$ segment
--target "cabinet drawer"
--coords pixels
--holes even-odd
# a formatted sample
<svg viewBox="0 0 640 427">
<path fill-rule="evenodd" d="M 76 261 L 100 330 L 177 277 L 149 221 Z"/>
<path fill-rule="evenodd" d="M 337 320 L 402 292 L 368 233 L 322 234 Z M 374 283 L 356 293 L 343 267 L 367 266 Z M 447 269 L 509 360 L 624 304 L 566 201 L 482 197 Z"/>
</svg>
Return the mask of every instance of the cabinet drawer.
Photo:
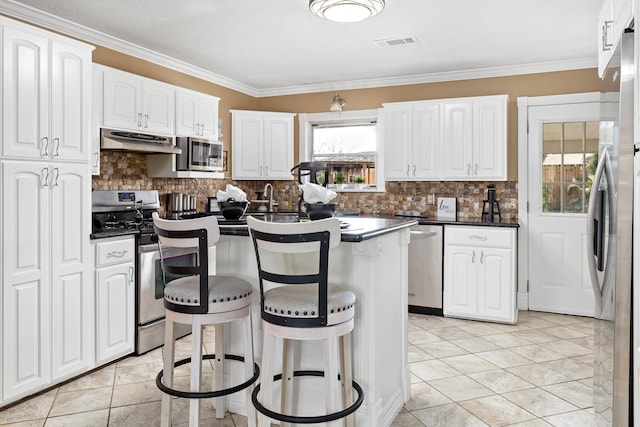
<svg viewBox="0 0 640 427">
<path fill-rule="evenodd" d="M 132 262 L 135 258 L 135 251 L 134 238 L 126 238 L 126 239 L 103 242 L 96 244 L 96 267 L 100 267 L 104 266 L 117 264 L 125 262 Z"/>
<path fill-rule="evenodd" d="M 487 247 L 491 247 L 512 248 L 514 244 L 514 236 L 515 230 L 507 228 L 496 228 L 485 226 L 481 227 L 451 226 L 445 226 L 445 245 L 452 245 L 476 246 Z"/>
</svg>

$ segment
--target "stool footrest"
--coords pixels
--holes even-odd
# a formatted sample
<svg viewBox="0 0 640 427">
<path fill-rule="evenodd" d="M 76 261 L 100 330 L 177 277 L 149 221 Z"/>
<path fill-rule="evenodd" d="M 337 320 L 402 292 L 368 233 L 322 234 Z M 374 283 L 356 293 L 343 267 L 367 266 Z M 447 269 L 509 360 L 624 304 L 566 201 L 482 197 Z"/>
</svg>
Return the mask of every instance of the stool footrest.
<svg viewBox="0 0 640 427">
<path fill-rule="evenodd" d="M 331 422 L 345 417 L 355 412 L 360 407 L 363 402 L 364 395 L 362 387 L 356 381 L 352 381 L 352 386 L 356 391 L 358 396 L 354 403 L 348 407 L 340 411 L 330 414 L 315 416 L 296 416 L 283 414 L 272 411 L 268 409 L 258 401 L 258 394 L 261 387 L 260 383 L 257 384 L 252 393 L 252 402 L 257 411 L 270 418 L 283 422 L 301 424 L 311 424 Z M 302 370 L 298 371 L 294 371 L 294 377 L 305 376 L 315 376 L 324 377 L 324 372 L 315 370 Z M 278 374 L 274 376 L 274 381 L 282 380 L 282 374 Z"/>
<path fill-rule="evenodd" d="M 258 364 L 254 362 L 254 375 L 246 381 L 238 385 L 220 390 L 201 392 L 190 392 L 173 389 L 165 385 L 162 381 L 164 369 L 157 374 L 156 381 L 156 385 L 162 392 L 173 396 L 190 399 L 197 399 L 212 398 L 224 396 L 243 390 L 255 383 L 259 377 L 260 371 Z M 231 360 L 244 362 L 245 358 L 242 356 L 230 354 L 225 354 L 224 356 L 225 360 Z M 174 363 L 174 368 L 187 364 L 191 362 L 191 358 L 185 358 Z M 210 360 L 216 358 L 215 354 L 203 355 L 203 360 Z"/>
</svg>

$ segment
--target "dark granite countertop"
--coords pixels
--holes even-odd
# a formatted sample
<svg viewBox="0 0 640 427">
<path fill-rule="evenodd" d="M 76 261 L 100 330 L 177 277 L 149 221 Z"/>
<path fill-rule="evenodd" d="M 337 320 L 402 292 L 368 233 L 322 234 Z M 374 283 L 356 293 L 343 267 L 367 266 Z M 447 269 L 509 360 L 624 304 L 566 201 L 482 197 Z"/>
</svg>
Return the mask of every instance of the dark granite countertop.
<svg viewBox="0 0 640 427">
<path fill-rule="evenodd" d="M 418 216 L 396 216 L 403 218 L 412 218 L 417 219 L 420 225 L 453 225 L 476 226 L 504 227 L 519 228 L 519 224 L 517 220 L 513 219 L 497 220 L 492 222 L 483 220 L 479 218 L 460 220 L 439 220 L 431 218 Z"/>
</svg>

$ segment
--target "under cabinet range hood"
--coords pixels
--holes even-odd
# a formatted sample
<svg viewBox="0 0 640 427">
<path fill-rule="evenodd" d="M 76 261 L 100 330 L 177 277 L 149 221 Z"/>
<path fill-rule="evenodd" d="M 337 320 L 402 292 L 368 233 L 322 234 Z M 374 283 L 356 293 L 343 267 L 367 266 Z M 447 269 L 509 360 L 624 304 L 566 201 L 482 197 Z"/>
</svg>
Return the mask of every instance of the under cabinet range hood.
<svg viewBox="0 0 640 427">
<path fill-rule="evenodd" d="M 119 150 L 153 154 L 151 153 L 181 154 L 182 150 L 174 145 L 174 138 L 169 136 L 164 136 L 137 132 L 108 129 L 103 128 L 101 131 L 101 150 Z"/>
</svg>

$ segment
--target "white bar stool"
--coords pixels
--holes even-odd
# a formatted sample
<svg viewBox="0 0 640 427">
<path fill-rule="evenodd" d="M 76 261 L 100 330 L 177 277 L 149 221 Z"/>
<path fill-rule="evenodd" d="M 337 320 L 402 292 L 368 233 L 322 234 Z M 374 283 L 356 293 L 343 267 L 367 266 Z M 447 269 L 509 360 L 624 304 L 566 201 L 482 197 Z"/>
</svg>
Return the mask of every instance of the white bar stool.
<svg viewBox="0 0 640 427">
<path fill-rule="evenodd" d="M 157 374 L 156 384 L 163 393 L 162 400 L 161 425 L 167 427 L 171 425 L 172 396 L 190 399 L 189 427 L 199 426 L 200 400 L 204 398 L 216 398 L 216 418 L 223 418 L 225 413 L 224 396 L 246 389 L 248 426 L 256 426 L 256 410 L 249 404 L 254 386 L 259 376 L 259 369 L 254 360 L 251 315 L 252 285 L 246 281 L 237 277 L 208 275 L 208 247 L 216 243 L 220 235 L 217 220 L 214 216 L 187 220 L 166 220 L 153 213 L 154 229 L 158 235 L 163 274 L 165 280 L 164 299 L 166 314 L 163 370 Z M 224 353 L 224 323 L 241 319 L 243 326 L 244 356 Z M 175 362 L 175 342 L 174 323 L 190 324 L 192 328 L 192 344 L 191 357 Z M 172 265 L 164 260 L 162 250 L 169 247 L 178 248 L 197 248 L 196 266 Z M 245 382 L 224 389 L 224 359 L 244 362 L 245 369 Z M 201 391 L 201 362 L 215 358 L 216 385 L 214 391 Z M 190 392 L 173 389 L 173 368 L 191 363 Z M 202 355 L 202 328 L 207 325 L 215 325 L 215 355 Z M 167 280 L 170 274 L 173 279 Z"/>
<path fill-rule="evenodd" d="M 253 391 L 252 402 L 261 415 L 259 425 L 268 427 L 271 419 L 280 421 L 281 425 L 290 423 L 301 424 L 327 423 L 342 419 L 348 427 L 354 425 L 353 414 L 363 402 L 363 389 L 352 378 L 351 333 L 353 329 L 356 297 L 354 293 L 334 284 L 328 284 L 329 249 L 338 245 L 340 241 L 340 224 L 338 219 L 332 218 L 309 222 L 289 223 L 264 222 L 248 216 L 248 224 L 256 254 L 260 284 L 263 339 L 262 366 L 263 370 L 261 382 Z M 326 414 L 311 416 L 293 415 L 294 376 L 322 376 L 325 380 Z M 312 370 L 294 370 L 294 348 L 292 340 L 323 340 L 325 356 L 324 371 Z M 279 338 L 282 342 L 282 373 L 275 375 L 275 345 Z M 282 381 L 279 412 L 273 409 L 272 397 L 274 381 Z M 353 388 L 357 393 L 357 399 L 353 400 Z"/>
</svg>

